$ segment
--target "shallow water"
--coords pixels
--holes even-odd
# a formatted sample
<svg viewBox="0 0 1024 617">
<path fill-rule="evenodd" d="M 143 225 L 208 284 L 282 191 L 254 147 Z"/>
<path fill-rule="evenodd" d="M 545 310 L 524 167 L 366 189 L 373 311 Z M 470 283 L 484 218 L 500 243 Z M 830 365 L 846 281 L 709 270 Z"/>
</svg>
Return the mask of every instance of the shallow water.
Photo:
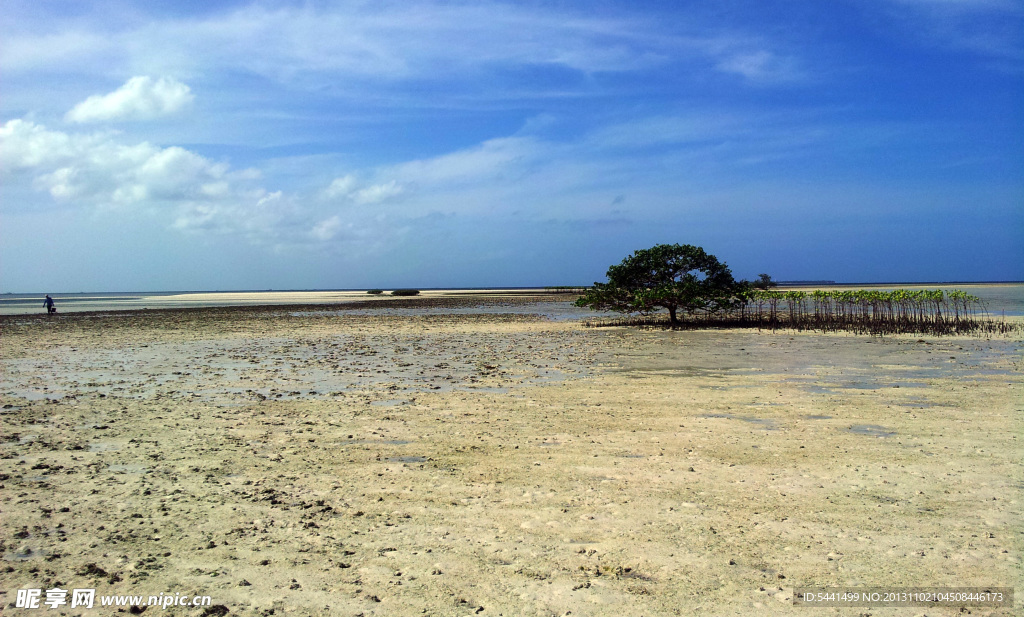
<svg viewBox="0 0 1024 617">
<path fill-rule="evenodd" d="M 422 463 L 427 461 L 427 458 L 422 456 L 400 456 L 398 457 L 390 457 L 386 460 L 390 462 L 413 463 Z"/>
<path fill-rule="evenodd" d="M 247 292 L 107 292 L 85 293 L 51 293 L 59 312 L 149 310 L 190 307 L 320 304 L 366 300 L 367 296 L 364 291 L 310 291 L 297 292 L 259 291 Z M 863 288 L 886 290 L 900 288 L 959 289 L 980 297 L 992 315 L 1024 316 L 1024 283 L 992 284 L 908 284 L 894 286 L 851 285 L 844 288 L 856 289 Z M 577 319 L 585 317 L 610 317 L 618 314 L 597 312 L 575 308 L 568 300 L 564 302 L 536 303 L 524 312 L 541 314 L 552 320 Z M 42 314 L 44 293 L 32 294 L 0 294 L 0 315 L 31 314 Z M 385 309 L 398 315 L 447 314 L 463 314 L 467 312 L 479 312 L 478 308 L 442 309 Z M 486 309 L 501 312 L 519 313 L 524 310 L 517 302 Z M 330 314 L 329 308 L 322 313 L 318 311 L 303 314 Z"/>
<path fill-rule="evenodd" d="M 865 424 L 860 425 L 854 425 L 849 428 L 848 431 L 855 434 L 883 438 L 890 437 L 896 435 L 896 431 L 891 431 L 885 427 L 877 425 Z"/>
<path fill-rule="evenodd" d="M 589 317 L 610 317 L 618 314 L 573 307 L 574 294 L 552 301 L 529 295 L 516 295 L 511 291 L 505 296 L 490 294 L 476 296 L 460 292 L 426 292 L 415 300 L 449 301 L 459 306 L 379 307 L 380 302 L 407 299 L 387 296 L 368 296 L 363 292 L 268 292 L 185 293 L 179 292 L 139 293 L 92 293 L 52 294 L 59 315 L 89 311 L 114 312 L 189 308 L 318 305 L 323 309 L 294 311 L 293 316 L 372 315 L 411 316 L 432 315 L 500 314 L 537 315 L 556 321 Z M 0 315 L 20 315 L 43 314 L 43 294 L 0 294 Z M 371 301 L 379 305 L 373 308 L 357 308 L 358 302 Z"/>
<path fill-rule="evenodd" d="M 768 418 L 762 418 L 751 416 L 746 416 L 723 413 L 711 413 L 701 415 L 701 417 L 715 419 L 733 419 L 757 425 L 767 430 L 777 430 L 780 428 L 776 420 Z"/>
</svg>

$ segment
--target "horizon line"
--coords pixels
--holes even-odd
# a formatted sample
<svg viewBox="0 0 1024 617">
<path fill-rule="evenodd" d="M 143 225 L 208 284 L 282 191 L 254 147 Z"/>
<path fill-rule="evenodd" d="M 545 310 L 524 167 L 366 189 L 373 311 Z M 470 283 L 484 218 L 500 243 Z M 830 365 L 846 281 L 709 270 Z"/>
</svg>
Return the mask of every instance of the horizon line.
<svg viewBox="0 0 1024 617">
<path fill-rule="evenodd" d="M 350 292 L 367 291 L 371 289 L 393 290 L 398 289 L 414 289 L 425 291 L 468 290 L 472 291 L 487 290 L 499 291 L 524 289 L 533 290 L 542 290 L 552 288 L 586 288 L 592 285 L 547 285 L 543 286 L 527 285 L 518 286 L 509 285 L 505 286 L 461 286 L 427 287 L 406 286 L 354 288 L 301 288 L 279 289 L 272 288 L 252 289 L 137 290 L 127 291 L 84 291 L 36 292 L 2 291 L 0 295 L 34 295 L 73 294 L 77 295 L 88 294 L 187 294 L 210 293 L 256 293 L 279 292 Z M 1024 280 L 991 280 L 969 281 L 963 280 L 941 281 L 876 281 L 842 282 L 824 279 L 816 280 L 797 280 L 777 281 L 779 286 L 844 286 L 867 285 L 873 286 L 914 285 L 945 285 L 1024 284 Z"/>
</svg>

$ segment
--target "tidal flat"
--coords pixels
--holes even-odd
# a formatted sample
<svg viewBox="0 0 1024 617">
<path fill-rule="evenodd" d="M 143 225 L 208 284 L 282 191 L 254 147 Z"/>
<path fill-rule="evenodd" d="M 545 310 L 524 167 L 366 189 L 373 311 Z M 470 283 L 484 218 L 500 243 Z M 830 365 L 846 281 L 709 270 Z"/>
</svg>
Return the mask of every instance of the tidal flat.
<svg viewBox="0 0 1024 617">
<path fill-rule="evenodd" d="M 95 588 L 98 594 L 206 594 L 223 609 L 173 609 L 182 615 L 668 615 L 816 614 L 960 615 L 959 608 L 795 609 L 792 589 L 801 586 L 1022 588 L 1024 465 L 1024 342 L 1020 338 L 872 336 L 779 331 L 589 328 L 550 309 L 563 297 L 404 299 L 401 313 L 364 303 L 359 310 L 318 306 L 231 307 L 0 317 L 0 512 L 0 602 L 13 613 L 17 589 Z M 1009 608 L 970 608 L 974 615 L 1014 615 Z M 63 606 L 46 614 L 101 614 Z"/>
</svg>

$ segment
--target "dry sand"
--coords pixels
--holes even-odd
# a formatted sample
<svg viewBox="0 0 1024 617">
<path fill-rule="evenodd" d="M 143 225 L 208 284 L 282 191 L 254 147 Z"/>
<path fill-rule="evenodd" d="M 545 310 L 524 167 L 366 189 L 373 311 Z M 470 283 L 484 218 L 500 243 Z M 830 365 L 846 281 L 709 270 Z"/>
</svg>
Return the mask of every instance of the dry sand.
<svg viewBox="0 0 1024 617">
<path fill-rule="evenodd" d="M 114 614 L 96 610 L 14 609 L 17 588 L 96 588 L 99 593 L 209 595 L 231 615 L 718 615 L 787 614 L 960 615 L 955 608 L 828 609 L 792 607 L 794 585 L 1022 587 L 1022 341 L 1014 339 L 886 337 L 728 331 L 679 331 L 582 328 L 579 323 L 508 314 L 392 316 L 345 312 L 248 307 L 1 318 L 0 397 L 2 412 L 0 600 L 7 614 Z M 971 615 L 1020 615 L 1017 608 L 971 608 Z M 182 615 L 223 614 L 223 610 L 168 609 Z"/>
</svg>

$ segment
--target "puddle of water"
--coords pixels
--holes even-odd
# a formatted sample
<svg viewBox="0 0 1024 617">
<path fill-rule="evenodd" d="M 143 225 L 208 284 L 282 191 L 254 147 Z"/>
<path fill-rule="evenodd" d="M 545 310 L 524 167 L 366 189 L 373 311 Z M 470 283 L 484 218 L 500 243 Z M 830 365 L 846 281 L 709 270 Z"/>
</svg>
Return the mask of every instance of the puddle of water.
<svg viewBox="0 0 1024 617">
<path fill-rule="evenodd" d="M 39 558 L 46 556 L 46 551 L 39 549 L 33 549 L 30 547 L 25 547 L 16 551 L 8 551 L 3 554 L 3 559 L 7 561 L 26 561 Z"/>
<path fill-rule="evenodd" d="M 840 391 L 849 389 L 856 390 L 874 390 L 908 388 L 926 388 L 931 385 L 924 382 L 910 381 L 892 382 L 882 383 L 875 381 L 845 381 L 841 382 L 821 382 L 813 384 L 806 384 L 802 386 L 809 392 L 820 394 L 835 394 Z"/>
<path fill-rule="evenodd" d="M 729 369 L 710 369 L 692 366 L 668 367 L 648 367 L 633 367 L 612 369 L 610 372 L 621 373 L 619 372 L 633 373 L 644 375 L 648 375 L 652 374 L 679 377 L 692 377 L 725 378 L 721 371 Z"/>
<path fill-rule="evenodd" d="M 772 419 L 768 419 L 745 416 L 737 416 L 737 418 L 745 422 L 756 424 L 760 425 L 769 430 L 776 430 L 779 428 L 776 421 Z"/>
<path fill-rule="evenodd" d="M 427 458 L 422 456 L 400 456 L 398 457 L 390 457 L 386 460 L 390 462 L 413 463 L 422 463 L 427 461 Z"/>
<path fill-rule="evenodd" d="M 112 464 L 107 467 L 108 471 L 115 473 L 128 473 L 132 474 L 137 473 L 145 473 L 149 471 L 147 466 L 136 464 Z"/>
<path fill-rule="evenodd" d="M 928 387 L 928 384 L 923 382 L 911 382 L 907 381 L 883 383 L 874 381 L 859 381 L 839 384 L 839 387 L 854 389 L 862 389 L 873 390 L 891 388 L 909 388 Z"/>
<path fill-rule="evenodd" d="M 646 458 L 646 456 L 645 455 L 637 454 L 619 454 L 621 455 L 617 455 L 621 458 L 636 458 L 634 459 Z"/>
<path fill-rule="evenodd" d="M 62 398 L 62 393 L 50 391 L 43 392 L 33 389 L 14 389 L 3 392 L 7 395 L 18 398 L 31 401 L 37 401 L 46 400 L 51 398 L 58 399 Z"/>
<path fill-rule="evenodd" d="M 885 438 L 896 435 L 896 431 L 891 431 L 883 426 L 875 425 L 865 424 L 863 425 L 853 425 L 848 430 L 853 433 L 862 435 Z"/>
<path fill-rule="evenodd" d="M 710 418 L 731 419 L 739 420 L 759 425 L 768 430 L 778 430 L 779 428 L 777 421 L 773 419 L 758 418 L 751 416 L 742 416 L 730 414 L 720 414 L 704 414 L 700 417 Z"/>
<path fill-rule="evenodd" d="M 107 442 L 93 442 L 89 444 L 88 451 L 93 452 L 98 452 L 115 451 L 120 449 L 120 446 L 118 444 Z"/>
</svg>

